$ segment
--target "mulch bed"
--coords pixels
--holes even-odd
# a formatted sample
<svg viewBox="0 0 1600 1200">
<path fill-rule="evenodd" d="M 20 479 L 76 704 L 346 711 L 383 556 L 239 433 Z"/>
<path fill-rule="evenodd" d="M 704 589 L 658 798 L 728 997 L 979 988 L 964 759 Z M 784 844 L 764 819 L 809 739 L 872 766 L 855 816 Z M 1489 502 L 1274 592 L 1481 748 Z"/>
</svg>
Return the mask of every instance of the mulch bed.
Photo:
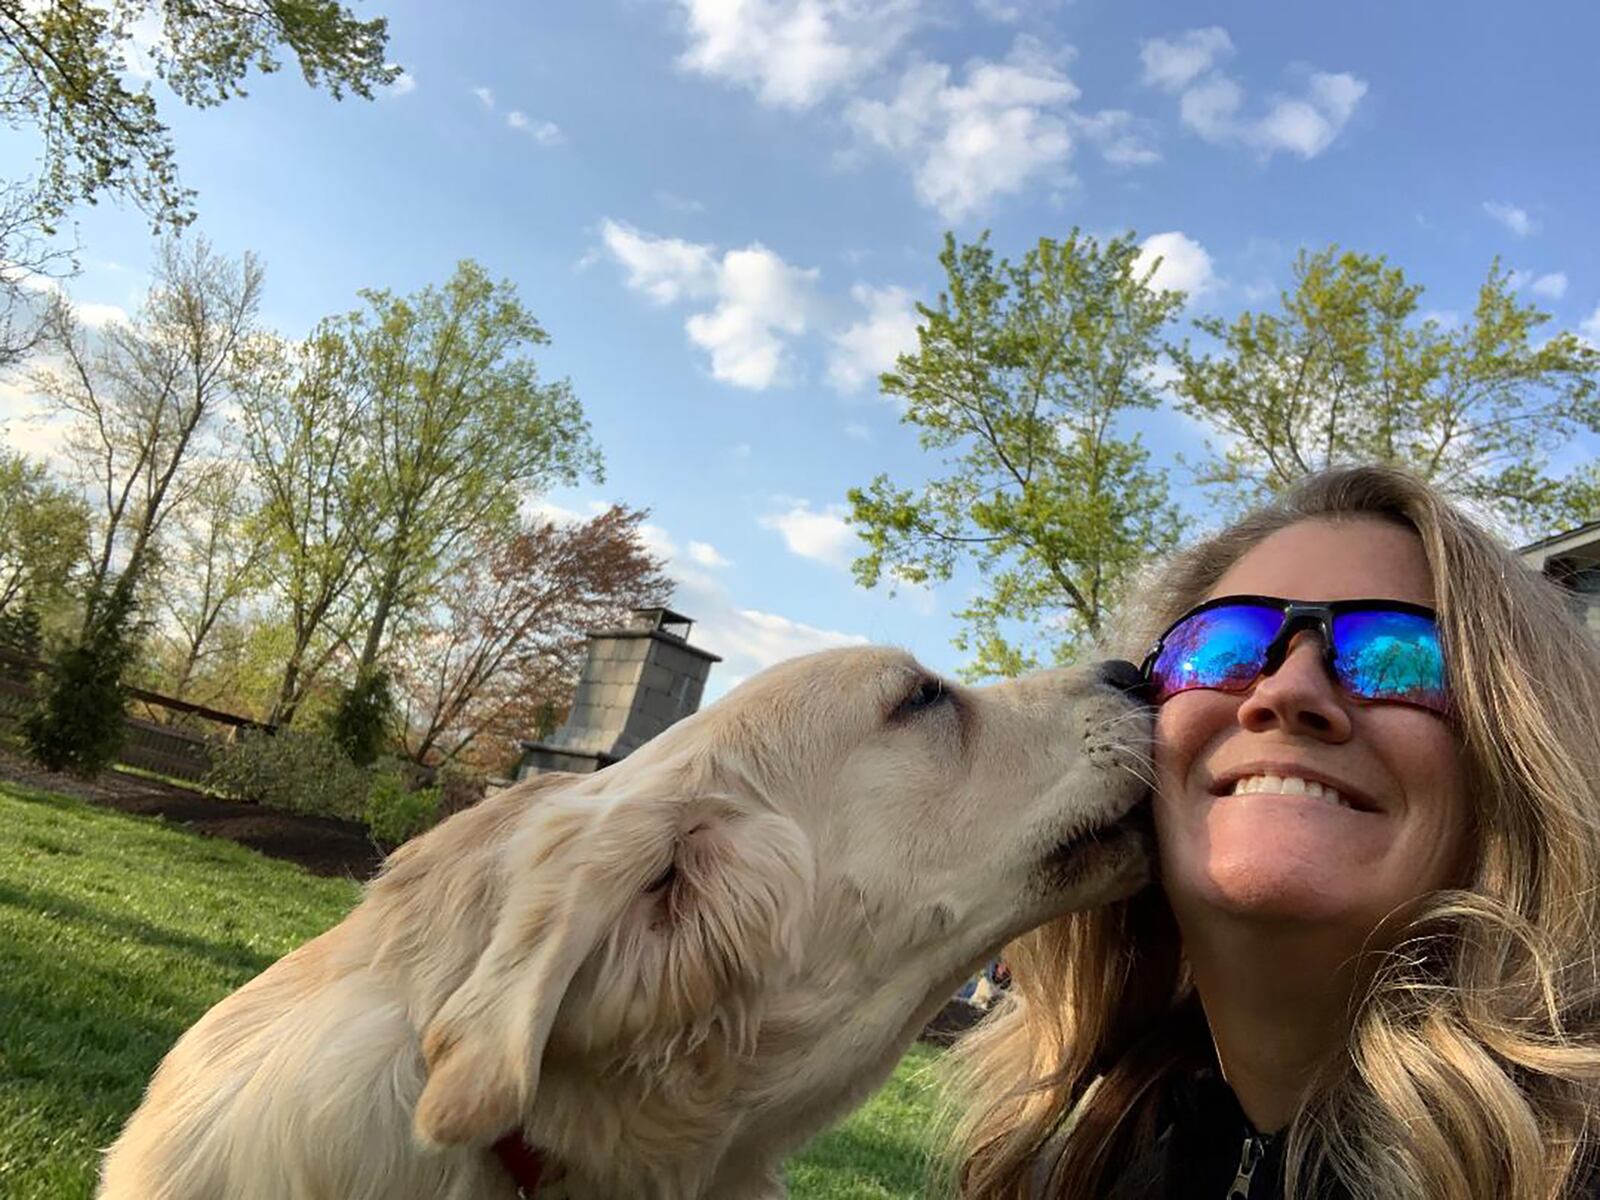
<svg viewBox="0 0 1600 1200">
<path fill-rule="evenodd" d="M 113 770 L 90 780 L 45 771 L 9 748 L 0 746 L 0 779 L 35 788 L 73 795 L 95 804 L 135 815 L 159 818 L 203 835 L 229 839 L 273 858 L 293 862 L 318 875 L 366 880 L 377 870 L 384 857 L 369 838 L 364 824 L 330 818 L 289 813 L 214 797 L 185 788 Z"/>
</svg>

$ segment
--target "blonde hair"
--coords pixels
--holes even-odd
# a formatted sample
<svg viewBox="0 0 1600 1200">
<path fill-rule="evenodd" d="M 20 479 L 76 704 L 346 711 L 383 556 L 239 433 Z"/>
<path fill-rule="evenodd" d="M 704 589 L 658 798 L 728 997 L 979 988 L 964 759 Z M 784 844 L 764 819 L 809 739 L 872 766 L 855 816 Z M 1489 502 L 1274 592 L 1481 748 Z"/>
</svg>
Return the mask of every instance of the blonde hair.
<svg viewBox="0 0 1600 1200">
<path fill-rule="evenodd" d="M 1233 563 L 1272 533 L 1303 520 L 1365 518 L 1403 523 L 1420 537 L 1431 574 L 1461 745 L 1474 796 L 1476 860 L 1467 888 L 1430 894 L 1375 934 L 1367 983 L 1353 1000 L 1346 1044 L 1324 1067 L 1289 1128 L 1286 1149 L 1288 1195 L 1314 1195 L 1318 1181 L 1338 1180 L 1353 1196 L 1421 1200 L 1553 1200 L 1564 1195 L 1595 1155 L 1600 1099 L 1600 652 L 1562 594 L 1426 485 L 1408 474 L 1381 468 L 1343 468 L 1312 476 L 1279 499 L 1180 555 L 1162 570 L 1127 623 L 1134 658 L 1168 622 L 1204 597 Z M 1159 1099 L 1172 1075 L 1212 1060 L 1211 1046 L 1165 898 L 1155 887 L 1125 902 L 1058 920 L 1011 945 L 1012 999 L 958 1051 L 962 1091 L 969 1104 L 958 1135 L 960 1193 L 981 1200 L 1043 1195 L 1074 1198 L 1104 1195 L 1124 1167 L 1154 1142 Z"/>
</svg>

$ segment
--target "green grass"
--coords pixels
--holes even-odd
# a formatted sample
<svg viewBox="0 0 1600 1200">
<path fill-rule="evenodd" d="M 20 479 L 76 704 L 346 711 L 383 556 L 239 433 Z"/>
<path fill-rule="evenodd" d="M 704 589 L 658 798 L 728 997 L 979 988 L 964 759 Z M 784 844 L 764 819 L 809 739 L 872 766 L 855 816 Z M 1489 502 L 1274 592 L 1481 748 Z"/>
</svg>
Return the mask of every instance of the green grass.
<svg viewBox="0 0 1600 1200">
<path fill-rule="evenodd" d="M 70 1200 L 91 1195 L 98 1149 L 112 1141 L 160 1058 L 186 1027 L 212 1005 L 293 947 L 338 921 L 358 897 L 355 883 L 318 877 L 226 842 L 88 805 L 75 799 L 0 783 L 0 1195 L 10 1200 Z M 918 1047 L 867 1107 L 790 1162 L 790 1182 L 794 1200 L 849 1200 L 922 1196 L 933 1107 L 932 1052 Z"/>
</svg>

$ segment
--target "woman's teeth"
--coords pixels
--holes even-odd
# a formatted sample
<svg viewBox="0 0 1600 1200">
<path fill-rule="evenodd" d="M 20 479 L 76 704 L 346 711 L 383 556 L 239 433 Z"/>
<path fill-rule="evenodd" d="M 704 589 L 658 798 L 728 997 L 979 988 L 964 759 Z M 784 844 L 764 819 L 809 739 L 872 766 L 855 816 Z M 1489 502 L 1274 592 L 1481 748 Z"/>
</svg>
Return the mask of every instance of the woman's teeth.
<svg viewBox="0 0 1600 1200">
<path fill-rule="evenodd" d="M 1343 799 L 1337 789 L 1316 781 L 1293 776 L 1253 775 L 1241 778 L 1234 783 L 1228 794 L 1233 795 L 1265 794 L 1282 795 L 1304 795 L 1312 799 L 1322 800 L 1344 807 L 1350 807 Z"/>
</svg>

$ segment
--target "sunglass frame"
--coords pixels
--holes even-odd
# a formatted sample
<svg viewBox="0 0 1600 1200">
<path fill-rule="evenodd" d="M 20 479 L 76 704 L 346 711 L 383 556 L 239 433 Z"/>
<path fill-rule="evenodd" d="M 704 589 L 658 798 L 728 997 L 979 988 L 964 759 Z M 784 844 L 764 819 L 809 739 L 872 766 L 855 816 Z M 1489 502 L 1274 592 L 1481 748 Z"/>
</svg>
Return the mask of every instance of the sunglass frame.
<svg viewBox="0 0 1600 1200">
<path fill-rule="evenodd" d="M 1403 703 L 1433 711 L 1448 711 L 1396 697 L 1368 697 L 1350 688 L 1336 670 L 1337 652 L 1333 634 L 1333 620 L 1338 615 L 1359 612 L 1391 612 L 1424 617 L 1438 629 L 1438 613 L 1433 607 L 1394 599 L 1362 598 L 1332 601 L 1301 601 L 1259 594 L 1232 594 L 1207 601 L 1188 610 L 1165 628 L 1144 659 L 1140 669 L 1153 698 L 1158 692 L 1151 673 L 1168 639 L 1184 623 L 1208 611 L 1224 607 L 1251 606 L 1275 609 L 1283 613 L 1282 622 L 1265 649 L 1262 666 L 1251 682 L 1278 670 L 1296 633 L 1313 628 L 1320 634 L 1324 664 L 1330 675 L 1339 685 L 1359 698 L 1373 703 Z M 1173 695 L 1189 690 L 1230 690 L 1214 688 L 1183 688 Z"/>
</svg>

